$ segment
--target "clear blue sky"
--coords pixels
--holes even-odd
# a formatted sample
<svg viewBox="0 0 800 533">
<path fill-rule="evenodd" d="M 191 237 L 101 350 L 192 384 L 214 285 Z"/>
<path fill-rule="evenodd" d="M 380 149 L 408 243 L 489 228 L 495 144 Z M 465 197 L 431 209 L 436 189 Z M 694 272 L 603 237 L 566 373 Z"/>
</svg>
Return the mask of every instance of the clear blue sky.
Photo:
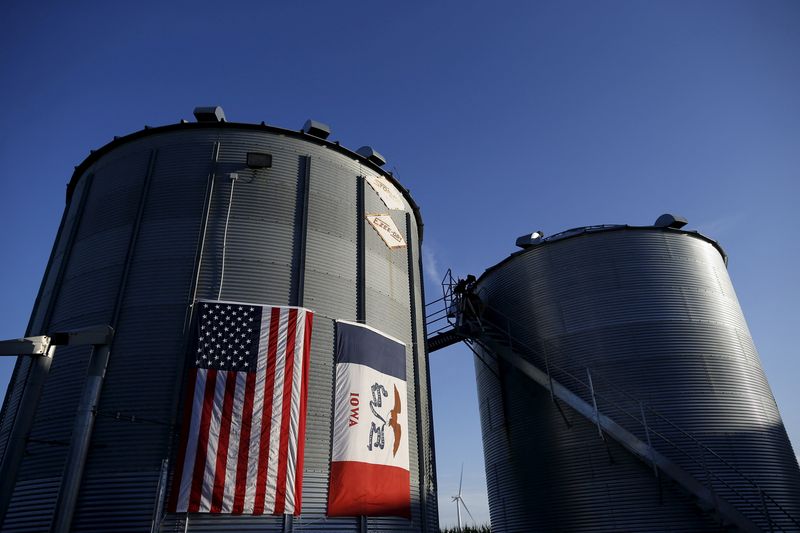
<svg viewBox="0 0 800 533">
<path fill-rule="evenodd" d="M 730 256 L 729 270 L 795 449 L 800 445 L 800 362 L 797 339 L 800 328 L 797 227 L 800 173 L 800 4 L 796 1 L 630 1 L 411 2 L 396 10 L 389 2 L 133 2 L 59 3 L 7 1 L 0 8 L 3 27 L 0 40 L 0 338 L 23 334 L 64 205 L 64 186 L 75 164 L 116 135 L 190 118 L 193 106 L 222 104 L 230 120 L 299 128 L 309 116 L 331 124 L 334 138 L 353 149 L 368 143 L 380 151 L 423 209 L 428 295 L 448 266 L 460 274 L 479 273 L 513 251 L 516 236 L 538 228 L 550 234 L 575 226 L 604 223 L 650 224 L 662 212 L 682 213 L 694 227 L 721 241 Z M 488 521 L 472 359 L 465 348 L 453 347 L 431 356 L 442 525 L 456 522 L 449 496 L 455 493 L 461 461 L 466 462 L 464 497 L 478 521 Z M 0 360 L 0 391 L 5 387 L 13 362 Z"/>
</svg>

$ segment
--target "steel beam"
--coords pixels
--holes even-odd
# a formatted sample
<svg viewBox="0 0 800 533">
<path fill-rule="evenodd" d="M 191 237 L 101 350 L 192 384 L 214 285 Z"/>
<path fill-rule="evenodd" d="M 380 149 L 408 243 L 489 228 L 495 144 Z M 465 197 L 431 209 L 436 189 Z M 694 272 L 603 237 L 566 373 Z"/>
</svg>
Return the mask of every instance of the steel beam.
<svg viewBox="0 0 800 533">
<path fill-rule="evenodd" d="M 0 356 L 18 356 L 22 355 L 31 356 L 37 356 L 46 355 L 52 339 L 48 336 L 29 337 L 0 341 Z"/>
<path fill-rule="evenodd" d="M 24 456 L 28 438 L 31 430 L 41 395 L 52 361 L 56 347 L 56 344 L 48 343 L 48 347 L 45 353 L 40 355 L 32 355 L 30 370 L 16 415 L 14 424 L 6 446 L 6 451 L 0 469 L 0 526 L 4 522 L 11 499 L 19 470 Z M 33 347 L 24 342 L 20 346 L 26 346 L 33 351 Z M 23 342 L 28 339 L 19 339 Z"/>
</svg>

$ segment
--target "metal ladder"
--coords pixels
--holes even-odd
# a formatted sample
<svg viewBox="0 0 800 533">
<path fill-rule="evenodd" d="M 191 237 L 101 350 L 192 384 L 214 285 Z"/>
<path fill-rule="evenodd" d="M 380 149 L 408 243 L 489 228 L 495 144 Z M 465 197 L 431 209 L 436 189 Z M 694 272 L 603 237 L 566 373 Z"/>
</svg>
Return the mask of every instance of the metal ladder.
<svg viewBox="0 0 800 533">
<path fill-rule="evenodd" d="M 436 310 L 427 314 L 429 322 L 440 326 L 429 329 L 428 340 L 429 352 L 462 340 L 479 358 L 483 357 L 477 347 L 507 362 L 527 377 L 548 390 L 555 405 L 561 410 L 560 401 L 598 427 L 599 438 L 611 437 L 636 457 L 651 467 L 656 477 L 663 473 L 689 493 L 699 508 L 713 515 L 724 525 L 744 531 L 800 531 L 800 523 L 754 481 L 725 459 L 642 401 L 637 399 L 598 372 L 585 367 L 586 377 L 580 377 L 552 363 L 544 346 L 535 349 L 520 340 L 516 332 L 528 332 L 525 326 L 482 302 L 480 311 L 457 289 L 458 283 L 449 270 L 443 281 L 443 297 L 428 304 Z"/>
</svg>

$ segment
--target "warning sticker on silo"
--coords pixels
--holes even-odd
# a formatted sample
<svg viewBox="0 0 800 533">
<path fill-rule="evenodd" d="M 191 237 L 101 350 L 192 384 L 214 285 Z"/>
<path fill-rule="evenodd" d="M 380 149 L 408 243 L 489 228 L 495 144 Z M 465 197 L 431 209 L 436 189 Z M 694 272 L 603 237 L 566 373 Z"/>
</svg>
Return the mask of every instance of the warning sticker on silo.
<svg viewBox="0 0 800 533">
<path fill-rule="evenodd" d="M 367 214 L 366 219 L 375 230 L 390 249 L 405 247 L 406 243 L 402 235 L 389 214 Z"/>
<path fill-rule="evenodd" d="M 395 186 L 389 182 L 389 180 L 381 176 L 375 176 L 365 175 L 365 179 L 377 193 L 388 209 L 393 210 L 405 210 L 404 203 L 402 196 Z"/>
</svg>

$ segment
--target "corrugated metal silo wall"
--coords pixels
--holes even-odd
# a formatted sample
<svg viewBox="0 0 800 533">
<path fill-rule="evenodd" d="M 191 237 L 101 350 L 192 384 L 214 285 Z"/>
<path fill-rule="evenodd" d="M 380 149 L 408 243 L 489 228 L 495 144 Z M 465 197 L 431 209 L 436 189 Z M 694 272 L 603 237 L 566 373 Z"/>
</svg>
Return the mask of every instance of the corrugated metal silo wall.
<svg viewBox="0 0 800 533">
<path fill-rule="evenodd" d="M 41 284 L 36 303 L 26 331 L 26 336 L 47 329 L 46 325 L 48 321 L 47 310 L 53 308 L 49 303 L 53 296 L 61 268 L 65 261 L 65 257 L 74 232 L 77 228 L 77 223 L 86 195 L 84 191 L 85 186 L 92 180 L 90 176 L 76 190 L 73 196 L 74 200 L 65 209 L 55 244 L 51 252 L 51 256 Z M 19 358 L 16 364 L 7 391 L 7 395 L 0 413 L 0 458 L 4 454 L 19 403 L 27 377 L 30 360 L 26 358 Z"/>
<path fill-rule="evenodd" d="M 369 519 L 369 530 L 438 530 L 424 344 L 413 345 L 423 327 L 418 228 L 410 206 L 391 215 L 412 244 L 408 249 L 389 250 L 369 225 L 364 230 L 362 244 L 358 236 L 357 187 L 363 187 L 366 212 L 389 212 L 377 196 L 359 177 L 377 172 L 338 150 L 291 136 L 228 126 L 217 128 L 194 128 L 147 135 L 123 144 L 99 158 L 82 177 L 71 202 L 32 323 L 31 332 L 59 330 L 109 322 L 118 304 L 119 321 L 73 525 L 74 531 L 142 531 L 150 528 L 162 459 L 174 457 L 177 437 L 170 429 L 183 372 L 184 332 L 196 274 L 196 297 L 279 305 L 303 305 L 315 311 L 310 368 L 302 512 L 293 525 L 304 530 L 358 530 L 357 518 L 326 519 L 333 384 L 334 319 L 356 320 L 357 246 L 365 246 L 366 323 L 407 342 L 409 423 L 416 420 L 422 430 L 417 448 L 417 423 L 410 426 L 412 522 L 401 519 Z M 48 528 L 57 492 L 77 401 L 85 377 L 88 349 L 60 348 L 54 361 L 3 531 L 37 531 Z M 188 531 L 282 530 L 281 517 L 242 517 L 190 514 Z M 255 173 L 244 167 L 248 150 L 273 154 L 273 168 Z M 166 515 L 161 530 L 185 529 L 185 515 Z M 9 402 L 17 401 L 26 370 L 21 361 Z M 130 248 L 133 257 L 121 296 L 123 265 Z M 307 193 L 307 233 L 303 236 L 300 223 Z M 53 289 L 58 269 L 65 265 L 62 285 Z M 420 485 L 429 487 L 423 512 Z M 2 439 L 7 438 L 10 417 L 4 417 Z M 52 309 L 47 305 L 51 291 L 56 292 Z M 235 184 L 227 177 L 231 172 L 240 175 Z M 222 250 L 228 224 L 224 268 Z M 72 241 L 67 238 L 73 225 L 77 230 Z M 297 278 L 303 262 L 305 277 Z M 420 467 L 418 449 L 425 459 Z"/>
<path fill-rule="evenodd" d="M 514 341 L 532 362 L 546 353 L 554 376 L 590 403 L 592 397 L 576 379 L 586 380 L 586 367 L 590 368 L 602 411 L 645 441 L 642 426 L 625 413 L 639 417 L 639 401 L 665 418 L 648 420 L 651 429 L 669 437 L 681 450 L 655 442 L 656 449 L 705 482 L 703 463 L 752 502 L 753 490 L 744 477 L 754 481 L 795 519 L 800 515 L 800 471 L 719 251 L 706 239 L 679 231 L 650 228 L 631 228 L 587 234 L 537 246 L 487 271 L 479 281 L 479 293 L 490 309 L 511 317 Z M 563 417 L 547 391 L 484 351 L 476 366 L 491 516 L 494 531 L 695 531 L 719 529 L 718 525 L 662 474 L 660 483 L 651 469 L 608 438 L 606 445 L 598 436 L 596 427 L 563 404 Z M 716 491 L 767 531 L 770 523 L 732 491 L 713 481 Z M 745 475 L 740 477 L 704 451 L 682 430 L 696 438 Z M 788 521 L 772 503 L 769 514 Z"/>
</svg>

